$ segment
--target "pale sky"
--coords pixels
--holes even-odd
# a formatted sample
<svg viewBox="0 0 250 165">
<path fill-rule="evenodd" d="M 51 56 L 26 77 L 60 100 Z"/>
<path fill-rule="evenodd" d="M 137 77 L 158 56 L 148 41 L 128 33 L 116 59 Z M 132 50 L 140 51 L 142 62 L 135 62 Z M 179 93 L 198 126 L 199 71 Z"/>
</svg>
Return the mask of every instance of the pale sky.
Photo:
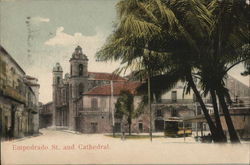
<svg viewBox="0 0 250 165">
<path fill-rule="evenodd" d="M 69 72 L 69 60 L 76 46 L 79 45 L 83 48 L 83 52 L 89 57 L 89 71 L 104 72 L 111 72 L 119 66 L 119 63 L 110 63 L 96 62 L 94 56 L 96 52 L 104 43 L 107 37 L 113 31 L 113 23 L 116 18 L 116 14 L 115 5 L 119 0 L 15 0 L 2 1 L 0 3 L 0 43 L 20 65 L 24 69 L 26 73 L 37 78 L 38 78 L 40 86 L 40 101 L 44 103 L 48 102 L 52 100 L 52 69 L 56 62 L 60 62 L 65 73 Z M 249 86 L 249 77 L 244 77 L 240 76 L 240 72 L 244 70 L 242 66 L 238 66 L 230 72 L 230 74 L 245 84 Z M 27 17 L 30 17 L 30 33 L 28 33 L 28 27 L 26 23 Z M 30 46 L 28 46 L 28 34 L 30 34 Z M 30 50 L 30 56 L 28 56 L 28 47 Z"/>
</svg>

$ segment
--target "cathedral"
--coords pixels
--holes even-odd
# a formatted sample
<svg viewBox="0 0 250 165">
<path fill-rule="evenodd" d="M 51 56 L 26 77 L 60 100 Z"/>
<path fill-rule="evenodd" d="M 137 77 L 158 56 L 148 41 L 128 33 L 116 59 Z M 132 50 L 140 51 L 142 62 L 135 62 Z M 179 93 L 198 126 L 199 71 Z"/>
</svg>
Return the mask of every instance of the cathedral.
<svg viewBox="0 0 250 165">
<path fill-rule="evenodd" d="M 109 73 L 88 72 L 88 58 L 82 51 L 82 47 L 77 46 L 70 59 L 70 74 L 66 73 L 63 78 L 63 70 L 60 64 L 58 62 L 53 68 L 53 100 L 52 107 L 53 105 L 52 124 L 54 126 L 61 126 L 66 127 L 71 130 L 79 131 L 85 133 L 99 133 L 112 132 L 112 127 L 116 126 L 119 132 L 121 124 L 114 121 L 113 113 L 114 109 L 114 104 L 119 96 L 121 90 L 128 90 L 135 95 L 135 89 L 139 86 L 140 82 L 128 82 L 125 78 Z M 134 103 L 137 104 L 141 100 L 136 95 Z"/>
</svg>

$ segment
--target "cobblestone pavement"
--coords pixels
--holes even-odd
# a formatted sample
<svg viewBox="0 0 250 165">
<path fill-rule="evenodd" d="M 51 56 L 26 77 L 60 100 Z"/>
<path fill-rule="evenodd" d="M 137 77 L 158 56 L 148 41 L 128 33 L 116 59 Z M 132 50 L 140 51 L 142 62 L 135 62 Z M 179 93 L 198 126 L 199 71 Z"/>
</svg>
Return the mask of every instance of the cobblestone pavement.
<svg viewBox="0 0 250 165">
<path fill-rule="evenodd" d="M 122 141 L 120 138 L 114 138 L 105 136 L 101 134 L 93 134 L 89 135 L 83 134 L 75 134 L 69 132 L 44 129 L 41 131 L 42 135 L 36 137 L 4 142 L 1 143 L 1 158 L 2 164 L 158 164 L 173 164 L 177 163 L 181 164 L 186 163 L 191 164 L 226 163 L 230 164 L 235 163 L 242 163 L 249 164 L 250 143 L 243 143 L 238 145 L 226 144 L 221 145 L 215 144 L 203 144 L 194 142 L 193 138 L 189 137 L 184 140 L 183 138 L 166 138 L 162 137 L 154 138 L 152 142 L 148 139 L 130 139 Z"/>
</svg>

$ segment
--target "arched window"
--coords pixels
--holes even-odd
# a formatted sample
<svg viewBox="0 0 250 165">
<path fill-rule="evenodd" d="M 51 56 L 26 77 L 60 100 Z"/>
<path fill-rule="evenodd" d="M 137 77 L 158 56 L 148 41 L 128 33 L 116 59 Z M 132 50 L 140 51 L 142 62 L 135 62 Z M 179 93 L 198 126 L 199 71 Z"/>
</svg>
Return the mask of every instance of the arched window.
<svg viewBox="0 0 250 165">
<path fill-rule="evenodd" d="M 82 76 L 83 74 L 83 65 L 81 64 L 79 64 L 79 76 Z"/>
<path fill-rule="evenodd" d="M 79 89 L 78 87 L 79 91 L 79 95 L 81 95 L 84 91 L 84 86 L 81 82 L 79 85 Z"/>
<path fill-rule="evenodd" d="M 57 84 L 61 83 L 60 82 L 60 77 L 57 77 Z"/>
<path fill-rule="evenodd" d="M 92 98 L 91 101 L 91 107 L 94 111 L 95 110 L 98 108 L 98 103 L 97 98 Z"/>
</svg>

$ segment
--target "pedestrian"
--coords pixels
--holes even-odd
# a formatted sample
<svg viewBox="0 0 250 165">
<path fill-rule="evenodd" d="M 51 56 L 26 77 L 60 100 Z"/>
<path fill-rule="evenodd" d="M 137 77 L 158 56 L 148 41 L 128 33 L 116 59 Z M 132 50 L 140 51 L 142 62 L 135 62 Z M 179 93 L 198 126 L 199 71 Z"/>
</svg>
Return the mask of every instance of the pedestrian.
<svg viewBox="0 0 250 165">
<path fill-rule="evenodd" d="M 125 131 L 123 129 L 122 136 L 122 140 L 125 140 Z"/>
<path fill-rule="evenodd" d="M 10 139 L 11 141 L 12 135 L 11 127 L 8 127 L 7 134 L 7 138 L 8 142 Z"/>
<path fill-rule="evenodd" d="M 208 142 L 211 143 L 212 141 L 212 137 L 210 133 L 206 136 L 208 136 Z"/>
</svg>

